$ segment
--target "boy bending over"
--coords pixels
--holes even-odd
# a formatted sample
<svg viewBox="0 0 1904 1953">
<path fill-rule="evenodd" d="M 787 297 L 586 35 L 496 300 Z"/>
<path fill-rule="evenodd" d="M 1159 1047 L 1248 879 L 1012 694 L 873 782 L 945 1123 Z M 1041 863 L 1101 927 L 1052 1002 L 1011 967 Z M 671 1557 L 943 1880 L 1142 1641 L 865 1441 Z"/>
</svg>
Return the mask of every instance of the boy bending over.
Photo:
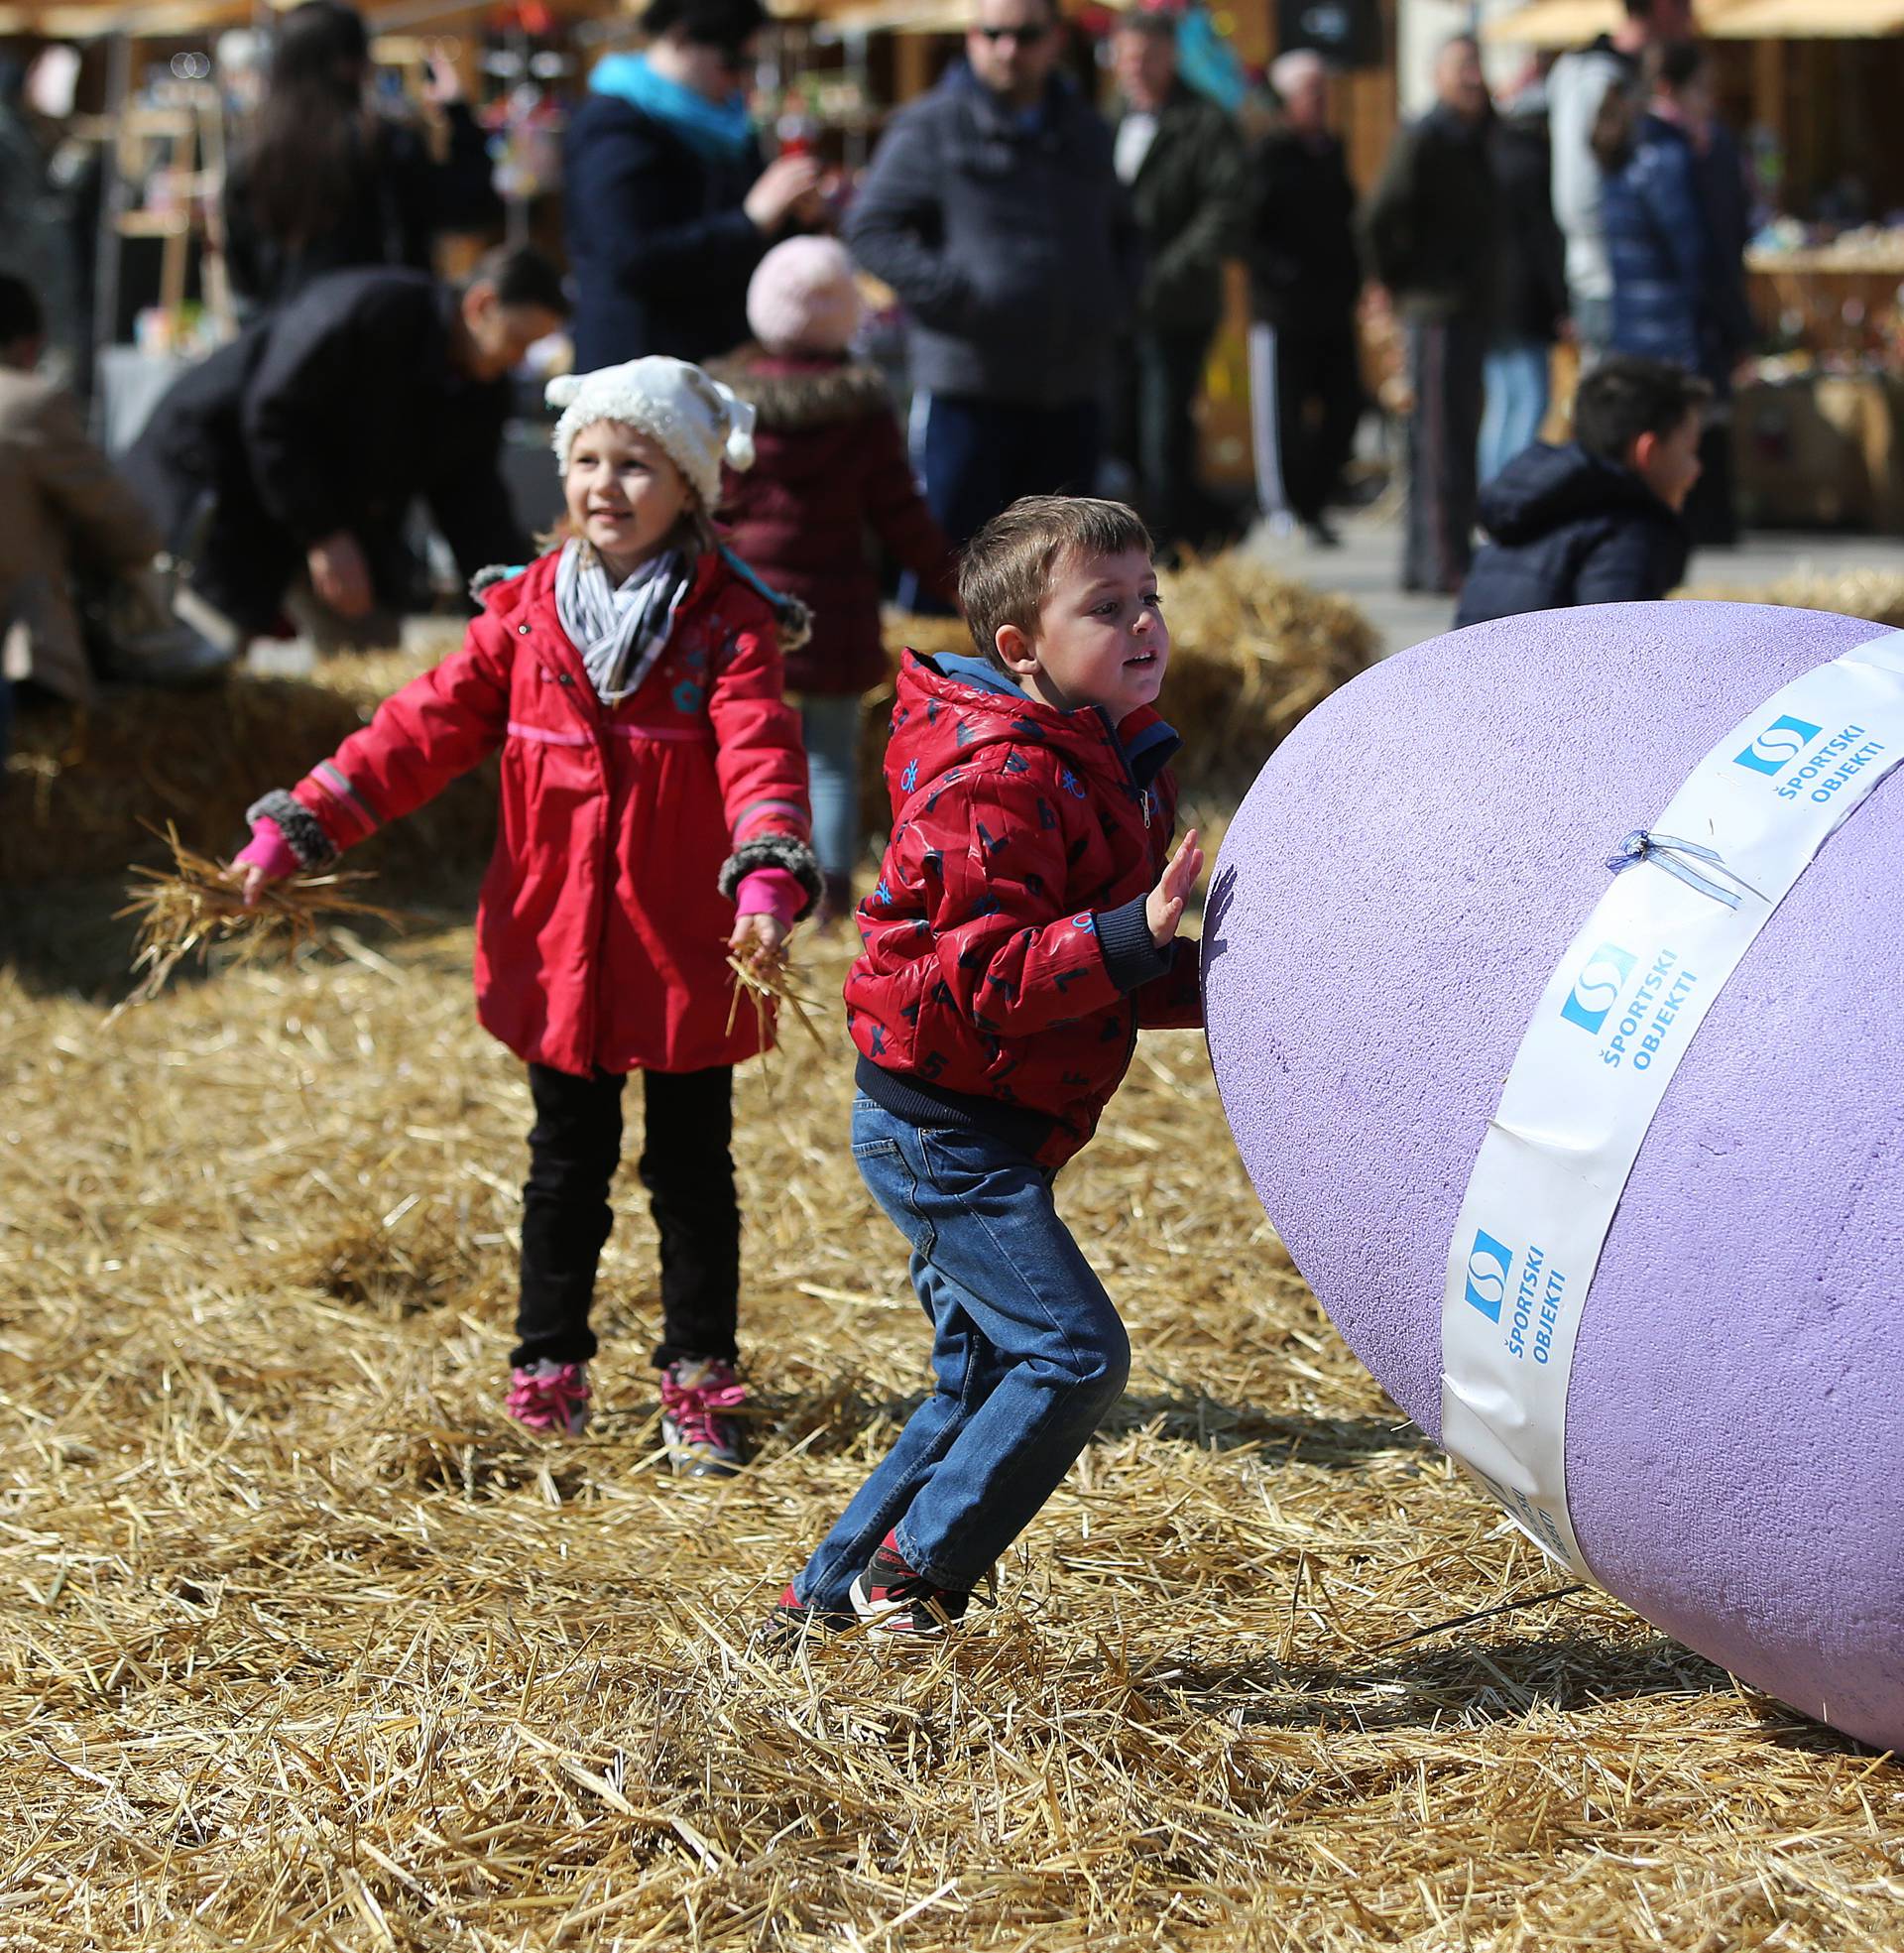
<svg viewBox="0 0 1904 1953">
<path fill-rule="evenodd" d="M 1477 555 L 1463 592 L 1456 627 L 1521 613 L 1581 605 L 1663 599 L 1683 578 L 1690 547 L 1682 510 L 1701 470 L 1699 455 L 1703 411 L 1712 391 L 1705 381 L 1671 364 L 1633 356 L 1613 356 L 1600 363 L 1581 384 L 1575 403 L 1575 440 L 1565 445 L 1534 444 L 1512 460 L 1482 494 L 1481 518 L 1491 539 Z"/>
<path fill-rule="evenodd" d="M 964 554 L 958 591 L 981 657 L 904 657 L 886 767 L 895 816 L 878 887 L 858 912 L 865 945 L 846 982 L 847 1020 L 860 1056 L 850 1139 L 869 1190 L 910 1245 L 910 1279 L 933 1329 L 934 1390 L 774 1611 L 783 1629 L 870 1621 L 878 1633 L 936 1635 L 963 1617 L 972 1589 L 1044 1504 L 1126 1384 L 1130 1345 L 1112 1300 L 1053 1207 L 1053 1175 L 1086 1142 L 1128 1067 L 1139 1026 L 1200 1026 L 1197 944 L 1175 933 L 1203 858 L 1193 830 L 1170 852 L 1176 790 L 1165 765 L 1181 742 L 1153 709 L 1170 653 L 1146 530 L 1128 507 L 1096 499 L 1023 498 L 981 530 Z"/>
</svg>

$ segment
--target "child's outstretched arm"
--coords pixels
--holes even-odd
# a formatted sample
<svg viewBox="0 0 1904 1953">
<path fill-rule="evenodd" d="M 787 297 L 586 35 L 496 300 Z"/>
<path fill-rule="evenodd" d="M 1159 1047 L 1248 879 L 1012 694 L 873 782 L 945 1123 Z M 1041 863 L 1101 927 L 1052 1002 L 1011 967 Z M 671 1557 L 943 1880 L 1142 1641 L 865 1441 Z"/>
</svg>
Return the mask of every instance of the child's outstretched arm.
<svg viewBox="0 0 1904 1953">
<path fill-rule="evenodd" d="M 822 887 L 818 863 L 811 850 L 806 761 L 797 712 L 783 698 L 783 665 L 771 620 L 739 631 L 714 671 L 707 709 L 716 740 L 716 766 L 732 849 L 719 874 L 719 888 L 737 903 L 738 919 L 730 944 L 744 958 L 764 947 L 775 952 L 788 929 L 818 899 Z"/>
<path fill-rule="evenodd" d="M 301 870 L 319 869 L 384 824 L 415 809 L 497 749 L 506 733 L 514 632 L 492 612 L 486 612 L 471 622 L 463 648 L 384 701 L 371 721 L 289 791 L 269 792 L 247 811 L 254 838 L 233 864 L 245 869 L 244 898 L 250 904 L 266 884 Z"/>
</svg>

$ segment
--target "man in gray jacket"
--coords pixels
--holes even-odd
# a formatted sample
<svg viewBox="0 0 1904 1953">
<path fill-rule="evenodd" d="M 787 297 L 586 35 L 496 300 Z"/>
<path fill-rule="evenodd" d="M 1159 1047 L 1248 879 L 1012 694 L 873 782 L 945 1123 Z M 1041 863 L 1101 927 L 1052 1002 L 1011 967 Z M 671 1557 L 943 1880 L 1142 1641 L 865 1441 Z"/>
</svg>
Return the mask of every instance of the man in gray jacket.
<svg viewBox="0 0 1904 1953">
<path fill-rule="evenodd" d="M 847 239 L 861 265 L 894 289 L 910 313 L 915 451 L 933 514 L 959 543 L 1022 494 L 1090 490 L 1097 467 L 1114 339 L 1133 310 L 1141 267 L 1136 232 L 1113 165 L 1111 132 L 1066 77 L 1056 71 L 1060 38 L 1053 0 L 978 0 L 965 55 L 930 93 L 900 110 L 879 148 L 848 222 Z"/>
</svg>

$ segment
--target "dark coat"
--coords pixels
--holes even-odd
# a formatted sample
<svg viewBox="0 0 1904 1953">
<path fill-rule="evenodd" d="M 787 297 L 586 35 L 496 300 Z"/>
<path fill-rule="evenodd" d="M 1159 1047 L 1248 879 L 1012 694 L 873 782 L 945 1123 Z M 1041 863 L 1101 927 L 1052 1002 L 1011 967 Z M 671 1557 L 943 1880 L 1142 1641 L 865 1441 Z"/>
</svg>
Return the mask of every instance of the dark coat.
<svg viewBox="0 0 1904 1953">
<path fill-rule="evenodd" d="M 1603 207 L 1606 243 L 1613 278 L 1611 346 L 1616 352 L 1646 356 L 1699 372 L 1707 330 L 1713 256 L 1711 237 L 1691 141 L 1682 129 L 1650 113 L 1641 119 L 1625 165 L 1606 178 Z"/>
<path fill-rule="evenodd" d="M 1341 142 L 1331 136 L 1314 141 L 1281 129 L 1263 138 L 1250 158 L 1246 247 L 1253 314 L 1259 319 L 1288 332 L 1342 332 L 1359 297 L 1363 275 L 1355 231 L 1356 199 Z"/>
<path fill-rule="evenodd" d="M 1477 553 L 1464 587 L 1456 622 L 1457 628 L 1500 617 L 1579 605 L 1662 599 L 1682 580 L 1690 546 L 1684 523 L 1631 471 L 1592 455 L 1574 442 L 1563 446 L 1536 444 L 1513 459 L 1481 493 L 1480 517 L 1491 540 Z"/>
<path fill-rule="evenodd" d="M 1724 395 L 1730 393 L 1732 367 L 1754 341 L 1755 326 L 1747 297 L 1744 256 L 1751 232 L 1750 192 L 1743 161 L 1736 141 L 1725 126 L 1715 126 L 1705 147 L 1695 152 L 1695 169 L 1712 246 L 1708 287 L 1708 304 L 1703 316 L 1702 374 Z"/>
<path fill-rule="evenodd" d="M 880 619 L 880 586 L 871 537 L 942 601 L 954 600 L 954 550 L 920 495 L 886 382 L 879 370 L 840 359 L 774 357 L 749 347 L 731 359 L 711 363 L 709 371 L 757 409 L 754 467 L 744 473 L 724 469 L 719 526 L 725 541 L 775 592 L 799 599 L 811 613 L 811 637 L 785 656 L 787 685 L 793 692 L 836 695 L 867 690 L 889 674 Z"/>
<path fill-rule="evenodd" d="M 1177 81 L 1158 114 L 1155 134 L 1128 193 L 1148 260 L 1138 302 L 1138 324 L 1161 331 L 1186 334 L 1214 330 L 1223 311 L 1222 264 L 1241 247 L 1245 210 L 1246 167 L 1241 139 L 1232 119 L 1221 107 Z"/>
<path fill-rule="evenodd" d="M 1494 176 L 1488 160 L 1488 120 L 1470 124 L 1442 105 L 1396 135 L 1379 181 L 1363 214 L 1364 255 L 1374 277 L 1391 291 L 1398 310 L 1412 317 L 1487 322 L 1493 316 L 1496 260 L 1501 229 Z"/>
<path fill-rule="evenodd" d="M 1034 121 L 1017 118 L 959 61 L 929 93 L 898 110 L 875 156 L 848 220 L 848 241 L 861 265 L 891 286 L 911 313 L 911 378 L 920 391 L 1013 405 L 1055 408 L 1101 395 L 1109 381 L 1111 351 L 1117 332 L 1129 322 L 1140 277 L 1141 250 L 1127 196 L 1114 172 L 1110 130 L 1067 78 L 1055 75 Z"/>
<path fill-rule="evenodd" d="M 269 313 L 169 390 L 124 462 L 124 471 L 176 549 L 207 494 L 254 504 L 300 551 L 342 530 L 356 535 L 373 554 L 401 529 L 411 501 L 423 497 L 465 575 L 489 563 L 523 561 L 528 549 L 497 467 L 510 393 L 506 382 L 478 382 L 460 376 L 450 361 L 456 297 L 424 274 L 406 269 L 336 272 L 312 283 L 294 303 Z"/>
<path fill-rule="evenodd" d="M 1564 264 L 1564 242 L 1552 209 L 1550 145 L 1546 115 L 1542 113 L 1505 115 L 1492 123 L 1488 150 L 1499 194 L 1500 250 L 1494 335 L 1504 341 L 1554 343 L 1569 306 Z"/>
<path fill-rule="evenodd" d="M 502 204 L 493 187 L 485 135 L 465 104 L 448 107 L 449 150 L 440 165 L 430 155 L 419 130 L 408 123 L 381 118 L 369 125 L 369 153 L 360 169 L 355 196 L 324 231 L 297 245 L 264 230 L 251 202 L 247 157 L 235 158 L 224 191 L 225 257 L 235 292 L 258 306 L 285 303 L 315 278 L 331 272 L 362 267 L 387 266 L 430 270 L 432 245 L 440 232 L 480 230 L 502 217 Z"/>
<path fill-rule="evenodd" d="M 771 243 L 741 207 L 763 168 L 758 150 L 727 164 L 708 162 L 664 125 L 623 98 L 591 92 L 574 108 L 563 138 L 565 239 L 577 294 L 571 328 L 577 372 L 659 353 L 697 362 L 732 350 L 747 338 L 746 294 L 753 271 Z"/>
</svg>

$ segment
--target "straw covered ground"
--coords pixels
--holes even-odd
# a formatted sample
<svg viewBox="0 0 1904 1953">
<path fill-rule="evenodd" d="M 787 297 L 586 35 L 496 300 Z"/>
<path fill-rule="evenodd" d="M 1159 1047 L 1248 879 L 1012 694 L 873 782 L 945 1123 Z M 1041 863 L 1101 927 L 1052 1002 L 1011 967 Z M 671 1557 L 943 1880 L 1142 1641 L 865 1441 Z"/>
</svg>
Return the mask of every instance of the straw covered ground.
<svg viewBox="0 0 1904 1953">
<path fill-rule="evenodd" d="M 1904 627 L 1904 575 L 1894 570 L 1867 568 L 1832 573 L 1804 569 L 1765 586 L 1731 587 L 1717 584 L 1696 586 L 1677 593 L 1681 596 L 1760 603 L 1838 613 L 1862 618 L 1888 628 Z"/>
<path fill-rule="evenodd" d="M 898 1241 L 863 1195 L 843 1148 L 850 1065 L 835 1024 L 743 1073 L 737 1151 L 748 1222 L 744 1317 L 759 1462 L 732 1484 L 672 1482 L 655 1458 L 654 1239 L 631 1172 L 603 1273 L 597 1426 L 583 1442 L 534 1440 L 501 1417 L 528 1095 L 519 1067 L 473 1026 L 468 987 L 470 877 L 448 854 L 390 856 L 364 894 L 414 915 L 403 936 L 365 929 L 295 964 L 228 968 L 105 1021 L 131 984 L 122 878 L 12 893 L 0 974 L 0 1949 L 811 1949 L 813 1953 L 1298 1949 L 1879 1949 L 1904 1944 L 1904 1772 L 1735 1685 L 1604 1596 L 1570 1595 L 1419 1438 L 1334 1336 L 1262 1219 L 1229 1141 L 1197 1038 L 1148 1038 L 1100 1139 L 1061 1181 L 1061 1204 L 1126 1310 L 1137 1354 L 1129 1395 L 1000 1575 L 999 1603 L 961 1643 L 907 1653 L 849 1640 L 774 1656 L 751 1641 L 768 1605 L 917 1398 L 926 1354 Z M 836 999 L 845 949 L 803 950 L 809 992 Z M 1220 800 L 1186 810 L 1220 830 Z"/>
<path fill-rule="evenodd" d="M 1606 1598 L 1578 1595 L 1461 1627 L 1443 1623 L 1551 1589 L 1553 1579 L 1404 1423 L 1330 1331 L 1268 1231 L 1234 1157 L 1196 1038 L 1149 1039 L 1106 1132 L 1064 1181 L 1062 1204 L 1127 1310 L 1138 1355 L 1129 1397 L 1001 1575 L 1000 1605 L 965 1644 L 921 1656 L 847 1642 L 776 1659 L 750 1648 L 751 1629 L 920 1389 L 924 1351 L 897 1240 L 868 1206 L 843 1152 L 848 1063 L 798 1038 L 741 1089 L 748 1343 L 761 1462 L 733 1485 L 674 1483 L 655 1467 L 653 1234 L 629 1189 L 605 1270 L 599 1427 L 581 1443 L 531 1440 L 500 1417 L 527 1095 L 518 1068 L 471 1025 L 467 929 L 442 911 L 399 939 L 187 984 L 105 1027 L 102 1005 L 0 974 L 0 1948 L 1883 1948 L 1904 1942 L 1904 1776 L 1727 1680 Z M 842 952 L 809 954 L 809 987 L 835 991 Z"/>
</svg>

